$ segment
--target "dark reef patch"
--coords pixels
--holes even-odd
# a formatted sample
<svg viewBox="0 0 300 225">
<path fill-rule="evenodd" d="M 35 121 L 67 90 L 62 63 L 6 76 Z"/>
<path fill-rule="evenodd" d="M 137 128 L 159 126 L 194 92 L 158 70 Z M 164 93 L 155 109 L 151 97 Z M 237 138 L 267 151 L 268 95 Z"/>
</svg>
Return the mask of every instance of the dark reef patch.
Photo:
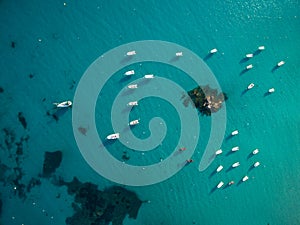
<svg viewBox="0 0 300 225">
<path fill-rule="evenodd" d="M 3 93 L 4 91 L 4 90 L 1 86 L 0 88 L 0 93 Z"/>
<path fill-rule="evenodd" d="M 42 176 L 45 177 L 50 177 L 56 170 L 59 167 L 62 160 L 62 152 L 60 151 L 56 151 L 54 152 L 45 152 L 44 159 L 43 168 L 43 172 Z"/>
<path fill-rule="evenodd" d="M 115 186 L 109 188 L 102 191 L 98 190 L 96 185 L 88 182 L 84 183 L 80 182 L 76 177 L 70 182 L 66 182 L 61 179 L 57 182 L 59 186 L 66 185 L 69 195 L 75 195 L 75 201 L 71 204 L 75 212 L 73 216 L 66 218 L 66 225 L 92 225 L 90 224 L 99 225 L 107 225 L 111 223 L 111 221 L 113 225 L 122 225 L 124 219 L 127 215 L 131 218 L 136 219 L 138 214 L 139 209 L 143 201 L 140 200 L 134 192 L 127 190 L 123 187 Z"/>
<path fill-rule="evenodd" d="M 18 115 L 19 122 L 21 123 L 24 129 L 27 129 L 27 123 L 25 118 L 22 112 L 19 112 Z"/>
</svg>

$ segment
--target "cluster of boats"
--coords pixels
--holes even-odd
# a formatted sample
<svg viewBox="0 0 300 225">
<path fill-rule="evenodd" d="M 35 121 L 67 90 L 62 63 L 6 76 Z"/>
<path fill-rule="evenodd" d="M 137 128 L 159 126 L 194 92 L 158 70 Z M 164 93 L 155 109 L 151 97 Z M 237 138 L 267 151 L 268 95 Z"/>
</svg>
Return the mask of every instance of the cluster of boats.
<svg viewBox="0 0 300 225">
<path fill-rule="evenodd" d="M 240 162 L 236 162 L 231 165 L 231 168 L 236 168 L 240 166 Z M 218 173 L 223 170 L 224 167 L 221 165 L 219 165 L 216 170 L 216 173 Z M 222 181 L 220 181 L 216 187 L 219 189 L 219 188 L 223 187 L 225 183 Z M 231 136 L 234 136 L 238 134 L 240 132 L 237 130 L 235 130 L 231 132 Z M 232 153 L 233 152 L 239 151 L 239 146 L 236 146 L 231 149 Z M 243 182 L 247 181 L 250 178 L 246 175 L 240 180 Z M 257 161 L 251 166 L 254 168 L 259 166 L 260 164 L 261 163 Z M 215 155 L 219 155 L 223 153 L 222 149 L 220 149 L 215 152 Z M 254 149 L 252 152 L 253 155 L 255 155 L 259 153 L 259 149 Z M 228 184 L 228 186 L 234 184 L 234 181 L 230 181 Z"/>
</svg>

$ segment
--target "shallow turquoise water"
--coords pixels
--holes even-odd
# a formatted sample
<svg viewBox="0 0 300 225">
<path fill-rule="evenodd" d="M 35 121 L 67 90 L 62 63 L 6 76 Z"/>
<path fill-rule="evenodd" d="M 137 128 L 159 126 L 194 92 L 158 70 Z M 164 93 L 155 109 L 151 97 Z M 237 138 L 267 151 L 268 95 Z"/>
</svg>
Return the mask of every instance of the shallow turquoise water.
<svg viewBox="0 0 300 225">
<path fill-rule="evenodd" d="M 44 151 L 63 150 L 64 158 L 56 173 L 69 181 L 75 176 L 81 180 L 96 183 L 100 189 L 114 184 L 94 172 L 81 156 L 73 136 L 71 110 L 62 115 L 57 123 L 45 114 L 52 106 L 52 102 L 73 99 L 78 82 L 85 71 L 94 60 L 107 51 L 125 43 L 142 40 L 161 40 L 173 42 L 188 48 L 202 58 L 206 57 L 209 50 L 216 47 L 220 52 L 206 60 L 224 92 L 228 94 L 229 99 L 226 103 L 227 115 L 226 137 L 233 129 L 239 129 L 240 133 L 237 137 L 224 141 L 222 145 L 225 154 L 215 159 L 207 170 L 199 173 L 198 166 L 208 138 L 210 118 L 200 117 L 201 133 L 198 146 L 193 156 L 194 162 L 171 178 L 161 183 L 144 187 L 126 187 L 137 193 L 142 200 L 150 200 L 150 204 L 143 204 L 136 220 L 126 219 L 123 224 L 158 224 L 173 225 L 204 224 L 213 225 L 230 224 L 259 225 L 263 224 L 294 225 L 300 224 L 299 172 L 300 135 L 299 93 L 298 88 L 300 81 L 298 69 L 300 65 L 299 55 L 300 45 L 300 1 L 216 1 L 192 1 L 188 3 L 184 1 L 113 1 L 109 2 L 93 1 L 87 3 L 69 2 L 64 6 L 62 1 L 32 1 L 4 1 L 0 2 L 1 24 L 0 45 L 1 87 L 5 90 L 0 95 L 2 106 L 0 113 L 1 129 L 8 128 L 14 131 L 17 137 L 28 134 L 30 138 L 24 152 L 21 165 L 24 171 L 23 182 L 41 173 Z M 25 202 L 13 194 L 13 185 L 1 182 L 3 205 L 1 220 L 3 224 L 64 224 L 65 218 L 72 215 L 71 198 L 64 189 L 53 186 L 48 180 L 43 180 L 42 185 L 32 189 Z M 143 105 L 132 112 L 132 118 L 139 116 L 144 122 L 132 132 L 144 138 L 149 135 L 148 122 L 156 112 L 164 118 L 170 132 L 157 155 L 148 156 L 130 152 L 130 164 L 149 163 L 166 157 L 177 141 L 180 127 L 173 107 L 159 99 L 145 99 Z M 179 70 L 153 63 L 144 63 L 141 73 L 159 73 L 179 83 L 186 91 L 194 87 L 194 83 Z M 101 138 L 111 132 L 110 109 L 97 104 L 97 125 Z M 124 83 L 113 84 L 125 69 L 110 80 L 98 99 L 98 103 L 109 104 Z M 267 48 L 248 62 L 240 62 L 246 53 L 254 52 L 262 44 Z M 220 190 L 213 190 L 220 180 L 227 182 L 235 179 L 236 185 Z M 14 166 L 14 161 L 5 150 L 1 150 L 1 161 Z M 23 112 L 29 128 L 25 132 L 17 118 L 18 112 Z M 122 157 L 116 151 L 124 148 L 117 142 L 109 149 L 115 157 Z M 226 171 L 234 161 L 241 161 L 241 166 L 234 170 Z M 286 60 L 286 65 L 272 72 L 272 68 L 281 60 Z M 240 151 L 230 155 L 225 155 L 235 145 L 240 145 Z M 248 158 L 249 152 L 258 147 L 261 151 L 257 156 Z M 246 174 L 250 175 L 248 182 L 237 185 L 238 180 Z M 248 63 L 253 63 L 254 68 L 246 73 L 240 73 Z M 242 94 L 250 82 L 257 84 L 253 90 Z M 225 169 L 219 174 L 211 175 L 220 163 Z M 259 168 L 247 171 L 256 160 L 262 162 Z M 276 92 L 268 96 L 263 96 L 270 87 L 275 87 Z M 59 191 L 63 197 L 59 199 L 55 197 Z M 11 48 L 11 40 L 16 43 L 15 48 Z M 4 140 L 3 134 L 0 140 L 3 146 Z M 160 104 L 159 110 L 154 110 Z"/>
</svg>

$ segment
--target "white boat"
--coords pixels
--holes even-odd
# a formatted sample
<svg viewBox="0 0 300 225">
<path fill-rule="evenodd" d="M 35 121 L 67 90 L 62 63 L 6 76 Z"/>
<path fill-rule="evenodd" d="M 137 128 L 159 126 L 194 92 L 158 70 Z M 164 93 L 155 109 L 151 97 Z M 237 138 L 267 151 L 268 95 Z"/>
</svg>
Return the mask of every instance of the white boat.
<svg viewBox="0 0 300 225">
<path fill-rule="evenodd" d="M 176 56 L 179 57 L 183 56 L 183 52 L 176 52 Z"/>
<path fill-rule="evenodd" d="M 133 84 L 126 86 L 130 89 L 134 89 L 138 88 L 138 85 L 136 84 Z"/>
<path fill-rule="evenodd" d="M 228 184 L 229 186 L 235 183 L 233 182 L 235 181 L 230 181 Z"/>
<path fill-rule="evenodd" d="M 112 140 L 120 138 L 119 137 L 119 133 L 113 133 L 115 134 L 111 134 L 107 136 L 107 139 Z"/>
<path fill-rule="evenodd" d="M 235 147 L 234 148 L 233 146 L 232 151 L 238 151 L 239 149 L 239 147 L 237 146 Z"/>
<path fill-rule="evenodd" d="M 221 181 L 220 183 L 219 181 L 219 184 L 217 186 L 218 189 L 222 187 L 224 184 L 225 183 Z"/>
<path fill-rule="evenodd" d="M 253 66 L 254 65 L 250 64 L 246 66 L 247 71 L 248 70 L 253 68 Z"/>
<path fill-rule="evenodd" d="M 249 178 L 248 176 L 244 176 L 242 179 L 243 182 L 247 181 Z"/>
<path fill-rule="evenodd" d="M 216 172 L 220 172 L 223 168 L 223 166 L 221 164 L 216 170 Z"/>
<path fill-rule="evenodd" d="M 265 46 L 260 46 L 259 45 L 258 50 L 262 51 L 265 50 Z"/>
<path fill-rule="evenodd" d="M 135 73 L 135 71 L 134 70 L 130 70 L 126 72 L 125 71 L 124 75 L 128 76 L 136 74 Z"/>
<path fill-rule="evenodd" d="M 246 58 L 252 58 L 253 56 L 253 54 L 251 52 L 250 54 L 246 54 Z"/>
<path fill-rule="evenodd" d="M 215 47 L 214 49 L 211 49 L 210 52 L 212 54 L 217 52 L 218 51 Z"/>
<path fill-rule="evenodd" d="M 270 93 L 271 93 L 275 92 L 275 88 L 271 88 L 267 91 Z"/>
<path fill-rule="evenodd" d="M 240 166 L 240 164 L 241 163 L 237 162 L 233 164 L 232 165 L 233 168 Z"/>
<path fill-rule="evenodd" d="M 154 77 L 154 75 L 152 74 L 148 74 L 144 76 L 144 78 L 149 79 L 155 78 Z"/>
<path fill-rule="evenodd" d="M 231 135 L 234 136 L 238 134 L 240 132 L 237 130 L 233 130 L 235 131 L 232 131 Z"/>
<path fill-rule="evenodd" d="M 222 153 L 222 149 L 218 149 L 220 150 L 217 150 L 215 154 L 218 155 L 220 155 Z"/>
<path fill-rule="evenodd" d="M 128 105 L 129 106 L 137 106 L 138 105 L 138 101 L 131 101 L 133 102 L 129 102 Z"/>
<path fill-rule="evenodd" d="M 136 51 L 130 51 L 126 53 L 127 56 L 131 56 L 136 55 Z"/>
<path fill-rule="evenodd" d="M 129 125 L 133 126 L 134 125 L 139 124 L 139 120 L 138 119 L 136 120 L 130 121 Z"/>
<path fill-rule="evenodd" d="M 253 165 L 254 167 L 258 167 L 260 164 L 260 162 L 255 162 Z"/>
<path fill-rule="evenodd" d="M 63 101 L 65 102 L 57 103 L 52 103 L 57 106 L 56 107 L 60 108 L 64 108 L 71 107 L 72 106 L 72 102 L 70 101 Z"/>
<path fill-rule="evenodd" d="M 253 150 L 252 154 L 254 155 L 258 153 L 259 153 L 259 149 L 254 149 L 256 150 Z"/>
<path fill-rule="evenodd" d="M 249 90 L 253 88 L 255 86 L 254 83 L 250 83 L 247 88 Z"/>
<path fill-rule="evenodd" d="M 285 62 L 283 61 L 281 61 L 277 63 L 278 68 L 279 67 L 285 64 Z"/>
</svg>

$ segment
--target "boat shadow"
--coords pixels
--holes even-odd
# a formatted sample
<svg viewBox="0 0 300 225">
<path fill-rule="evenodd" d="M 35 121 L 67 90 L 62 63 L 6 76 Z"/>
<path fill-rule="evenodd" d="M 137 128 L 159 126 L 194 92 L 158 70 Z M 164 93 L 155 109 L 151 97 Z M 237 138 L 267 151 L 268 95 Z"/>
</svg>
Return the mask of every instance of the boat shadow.
<svg viewBox="0 0 300 225">
<path fill-rule="evenodd" d="M 52 109 L 48 110 L 46 114 L 49 116 L 51 116 L 57 123 L 59 119 L 59 118 L 63 116 L 68 110 L 69 112 L 69 108 L 71 108 L 72 107 L 60 108 L 55 107 Z"/>
<path fill-rule="evenodd" d="M 252 171 L 255 167 L 253 166 L 255 165 L 251 165 L 248 170 L 248 172 Z"/>
<path fill-rule="evenodd" d="M 245 62 L 249 61 L 250 58 L 245 57 L 243 58 L 238 62 L 241 64 L 245 63 Z"/>
<path fill-rule="evenodd" d="M 274 73 L 279 67 L 280 66 L 276 65 L 272 68 L 271 72 Z"/>
<path fill-rule="evenodd" d="M 130 106 L 125 107 L 122 111 L 122 113 L 129 113 L 132 109 L 134 107 Z"/>
<path fill-rule="evenodd" d="M 235 168 L 231 166 L 225 171 L 228 172 L 229 172 L 233 170 Z"/>
<path fill-rule="evenodd" d="M 255 56 L 260 54 L 261 52 L 261 50 L 257 50 L 253 53 Z"/>
<path fill-rule="evenodd" d="M 212 194 L 218 189 L 216 185 L 215 187 L 213 187 L 209 193 L 210 196 Z"/>
<path fill-rule="evenodd" d="M 145 78 L 138 82 L 139 85 L 145 85 L 149 83 L 151 79 L 147 79 Z"/>
<path fill-rule="evenodd" d="M 102 141 L 104 147 L 109 146 L 116 142 L 117 140 L 116 139 L 114 140 L 104 139 L 106 140 Z"/>
<path fill-rule="evenodd" d="M 245 74 L 248 70 L 246 68 L 242 70 L 239 75 L 241 76 L 241 75 Z"/>
<path fill-rule="evenodd" d="M 230 151 L 226 153 L 226 156 L 229 156 L 233 154 L 235 152 L 233 151 L 230 150 Z"/>
<path fill-rule="evenodd" d="M 265 92 L 264 95 L 264 97 L 266 97 L 272 94 L 268 92 Z"/>
<path fill-rule="evenodd" d="M 122 83 L 127 81 L 130 80 L 131 76 L 129 76 L 123 75 L 125 76 L 121 78 L 119 82 L 121 82 Z"/>
<path fill-rule="evenodd" d="M 180 57 L 179 56 L 175 56 L 169 60 L 170 63 L 178 61 Z"/>
<path fill-rule="evenodd" d="M 254 154 L 253 153 L 249 153 L 247 157 L 247 161 L 248 160 L 254 156 Z"/>
<path fill-rule="evenodd" d="M 130 61 L 131 61 L 134 56 L 135 55 L 129 56 L 125 55 L 125 59 L 124 57 L 120 62 L 120 64 L 124 64 L 129 62 Z"/>
<path fill-rule="evenodd" d="M 227 141 L 233 138 L 233 135 L 229 135 L 224 139 Z"/>
<path fill-rule="evenodd" d="M 135 91 L 132 89 L 129 89 L 125 90 L 122 94 L 122 96 L 132 95 L 131 94 Z"/>
<path fill-rule="evenodd" d="M 246 89 L 242 91 L 241 96 L 245 95 L 248 91 L 248 89 Z"/>
<path fill-rule="evenodd" d="M 202 59 L 205 61 L 209 59 L 213 56 L 213 53 L 209 53 Z"/>
</svg>

